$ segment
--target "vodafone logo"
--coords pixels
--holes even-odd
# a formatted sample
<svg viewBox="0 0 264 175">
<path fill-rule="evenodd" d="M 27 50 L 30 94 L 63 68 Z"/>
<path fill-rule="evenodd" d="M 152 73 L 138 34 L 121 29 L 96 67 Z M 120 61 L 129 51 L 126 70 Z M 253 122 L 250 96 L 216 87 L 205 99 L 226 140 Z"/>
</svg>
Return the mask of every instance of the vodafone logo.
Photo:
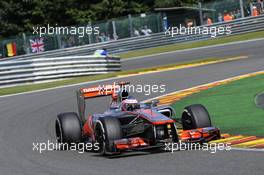
<svg viewBox="0 0 264 175">
<path fill-rule="evenodd" d="M 107 94 L 111 92 L 116 90 L 119 86 L 118 86 L 114 84 L 115 85 L 105 85 L 101 86 L 99 85 L 98 87 L 84 88 L 80 90 L 84 93 L 88 93 L 97 92 L 100 94 L 104 94 L 105 93 Z"/>
<path fill-rule="evenodd" d="M 95 92 L 96 92 L 100 90 L 98 87 L 93 87 L 95 88 L 84 88 L 80 90 L 84 93 Z"/>
</svg>

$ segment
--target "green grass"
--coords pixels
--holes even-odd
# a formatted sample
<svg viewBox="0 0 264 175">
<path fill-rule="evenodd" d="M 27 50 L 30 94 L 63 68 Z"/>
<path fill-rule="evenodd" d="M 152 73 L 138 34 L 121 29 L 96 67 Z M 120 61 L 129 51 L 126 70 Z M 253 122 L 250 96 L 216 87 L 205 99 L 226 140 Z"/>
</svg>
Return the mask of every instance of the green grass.
<svg viewBox="0 0 264 175">
<path fill-rule="evenodd" d="M 160 66 L 158 67 L 144 68 L 126 71 L 117 72 L 100 75 L 88 76 L 84 76 L 55 81 L 42 83 L 25 85 L 10 87 L 4 88 L 0 88 L 0 96 L 3 95 L 13 94 L 31 91 L 45 89 L 50 88 L 67 85 L 82 83 L 97 80 L 105 79 L 115 77 L 119 75 L 128 75 L 140 72 L 151 71 L 152 71 L 163 68 L 168 68 L 173 67 L 178 65 L 182 65 L 194 63 L 198 63 L 206 61 L 213 61 L 221 59 L 226 59 L 224 58 L 205 58 L 207 59 L 203 59 L 192 61 L 174 64 Z"/>
<path fill-rule="evenodd" d="M 156 47 L 145 49 L 143 49 L 135 51 L 131 51 L 120 54 L 118 55 L 122 58 L 127 58 L 140 56 L 144 56 L 158 53 L 174 51 L 179 50 L 195 48 L 206 46 L 221 44 L 233 42 L 237 41 L 241 41 L 259 38 L 263 38 L 264 36 L 264 31 L 258 31 L 260 32 L 255 32 L 244 34 L 232 36 L 229 36 L 218 38 L 202 41 L 192 42 L 176 44 L 173 44 L 164 46 Z"/>
<path fill-rule="evenodd" d="M 264 75 L 259 75 L 254 77 L 242 79 L 231 83 L 219 86 L 194 94 L 183 99 L 172 105 L 178 113 L 183 110 L 184 106 L 197 103 L 205 105 L 209 112 L 213 121 L 214 125 L 220 128 L 222 132 L 226 133 L 235 134 L 253 135 L 260 136 L 264 136 L 264 110 L 257 108 L 255 104 L 254 99 L 256 95 L 264 90 Z"/>
</svg>

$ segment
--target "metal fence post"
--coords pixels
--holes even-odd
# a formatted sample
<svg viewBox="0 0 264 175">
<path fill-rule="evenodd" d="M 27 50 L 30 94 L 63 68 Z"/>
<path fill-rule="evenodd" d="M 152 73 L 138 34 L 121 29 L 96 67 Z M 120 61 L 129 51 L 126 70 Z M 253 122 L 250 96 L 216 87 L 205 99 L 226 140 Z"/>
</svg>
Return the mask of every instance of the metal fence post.
<svg viewBox="0 0 264 175">
<path fill-rule="evenodd" d="M 130 37 L 134 36 L 133 35 L 132 24 L 132 18 L 130 13 L 128 16 L 129 27 Z"/>
<path fill-rule="evenodd" d="M 57 40 L 58 48 L 59 49 L 63 48 L 62 47 L 61 38 L 57 33 L 55 36 Z"/>
<path fill-rule="evenodd" d="M 88 40 L 89 44 L 92 44 L 91 37 L 91 35 L 88 35 Z M 92 25 L 91 21 L 89 21 L 88 26 L 91 27 L 92 27 Z"/>
<path fill-rule="evenodd" d="M 202 4 L 199 0 L 198 4 L 199 8 L 199 15 L 200 21 L 200 25 L 203 25 L 203 17 L 202 8 Z"/>
<path fill-rule="evenodd" d="M 116 27 L 114 19 L 112 22 L 113 34 L 113 39 L 115 40 L 119 39 L 118 38 L 116 31 Z"/>
<path fill-rule="evenodd" d="M 240 7 L 241 17 L 244 18 L 245 17 L 244 13 L 244 9 L 243 6 L 244 8 L 243 1 L 243 0 L 240 0 Z"/>
<path fill-rule="evenodd" d="M 28 54 L 30 53 L 30 49 L 28 43 L 26 39 L 26 34 L 24 33 L 22 33 L 23 43 L 23 48 L 25 53 Z"/>
</svg>

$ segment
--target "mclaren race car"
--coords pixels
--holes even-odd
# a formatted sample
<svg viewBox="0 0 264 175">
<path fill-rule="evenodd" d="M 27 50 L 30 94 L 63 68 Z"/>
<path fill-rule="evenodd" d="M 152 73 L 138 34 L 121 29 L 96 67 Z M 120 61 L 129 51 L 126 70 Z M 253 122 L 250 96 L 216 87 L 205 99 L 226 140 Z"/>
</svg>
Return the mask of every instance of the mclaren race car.
<svg viewBox="0 0 264 175">
<path fill-rule="evenodd" d="M 125 82 L 120 82 L 122 83 L 100 87 L 81 88 L 77 92 L 78 114 L 73 112 L 71 113 L 62 113 L 58 115 L 55 124 L 56 135 L 58 143 L 64 143 L 68 144 L 73 143 L 89 143 L 98 144 L 98 152 L 103 155 L 114 154 L 119 154 L 128 151 L 146 150 L 148 149 L 163 148 L 166 143 L 191 142 L 203 143 L 220 138 L 220 132 L 218 128 L 212 126 L 209 114 L 205 107 L 203 105 L 197 104 L 187 106 L 179 119 L 175 119 L 175 113 L 173 108 L 169 106 L 159 106 L 158 101 L 154 101 L 147 103 L 139 103 L 134 97 L 130 96 L 128 91 L 124 87 L 129 83 Z M 108 109 L 104 113 L 85 116 L 86 100 L 92 98 L 111 95 L 112 99 Z M 179 135 L 179 126 L 182 130 Z"/>
</svg>

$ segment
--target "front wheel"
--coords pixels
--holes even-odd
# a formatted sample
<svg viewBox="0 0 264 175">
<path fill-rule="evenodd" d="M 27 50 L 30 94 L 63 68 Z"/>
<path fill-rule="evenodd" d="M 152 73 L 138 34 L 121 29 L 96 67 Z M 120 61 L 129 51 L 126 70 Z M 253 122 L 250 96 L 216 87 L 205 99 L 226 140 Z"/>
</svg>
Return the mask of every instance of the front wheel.
<svg viewBox="0 0 264 175">
<path fill-rule="evenodd" d="M 210 116 L 207 110 L 203 105 L 199 104 L 193 104 L 195 105 L 191 105 L 184 108 L 184 112 L 182 114 L 182 121 L 183 129 L 186 130 L 194 129 L 199 128 L 210 127 L 212 126 Z"/>
<path fill-rule="evenodd" d="M 98 151 L 101 155 L 105 155 L 109 153 L 111 154 L 118 153 L 114 145 L 114 141 L 122 138 L 122 132 L 120 123 L 118 119 L 117 118 L 109 117 L 102 117 L 104 118 L 100 118 L 97 122 L 95 130 L 95 134 L 96 142 L 98 142 L 99 146 L 99 151 Z"/>
</svg>

